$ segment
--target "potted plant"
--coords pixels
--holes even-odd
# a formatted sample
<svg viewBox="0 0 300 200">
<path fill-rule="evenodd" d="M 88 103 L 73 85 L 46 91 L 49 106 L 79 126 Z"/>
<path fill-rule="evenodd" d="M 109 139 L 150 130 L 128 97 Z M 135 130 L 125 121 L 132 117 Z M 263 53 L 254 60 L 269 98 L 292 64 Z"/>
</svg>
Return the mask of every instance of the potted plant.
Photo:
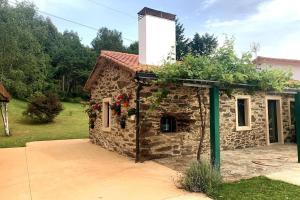
<svg viewBox="0 0 300 200">
<path fill-rule="evenodd" d="M 88 114 L 89 118 L 89 126 L 92 130 L 95 126 L 95 122 L 99 113 L 100 113 L 101 109 L 101 104 L 96 102 L 93 100 L 91 100 L 89 104 L 89 107 L 84 111 Z"/>
<path fill-rule="evenodd" d="M 122 94 L 117 97 L 118 101 L 122 103 L 124 107 L 128 107 L 129 105 L 130 100 L 132 99 L 132 96 L 133 95 L 124 93 Z"/>
<path fill-rule="evenodd" d="M 136 109 L 134 108 L 130 108 L 130 110 L 129 108 L 127 112 L 129 119 L 130 117 L 130 120 L 134 121 L 135 119 L 136 113 Z"/>
<path fill-rule="evenodd" d="M 121 104 L 118 100 L 117 102 L 114 102 L 110 107 L 110 108 L 113 112 L 113 114 L 115 114 L 120 115 L 121 113 Z"/>
<path fill-rule="evenodd" d="M 126 122 L 127 116 L 123 114 L 120 118 L 120 125 L 121 129 L 125 129 L 126 125 Z"/>
</svg>

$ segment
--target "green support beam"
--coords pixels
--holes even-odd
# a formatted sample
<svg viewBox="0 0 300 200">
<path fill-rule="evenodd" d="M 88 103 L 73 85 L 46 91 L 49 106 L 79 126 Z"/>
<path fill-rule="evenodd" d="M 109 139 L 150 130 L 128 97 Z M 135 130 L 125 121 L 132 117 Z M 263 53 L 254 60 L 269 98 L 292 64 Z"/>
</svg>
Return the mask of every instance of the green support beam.
<svg viewBox="0 0 300 200">
<path fill-rule="evenodd" d="M 300 163 L 300 93 L 299 91 L 296 95 L 295 93 L 295 123 L 296 131 L 295 131 L 296 133 L 297 143 L 298 159 L 298 163 Z"/>
<path fill-rule="evenodd" d="M 219 112 L 220 114 L 219 107 L 219 88 L 215 86 L 211 88 L 210 89 L 210 136 L 211 156 L 211 162 L 212 164 L 215 168 L 216 169 L 220 170 L 220 142 L 219 123 Z"/>
</svg>

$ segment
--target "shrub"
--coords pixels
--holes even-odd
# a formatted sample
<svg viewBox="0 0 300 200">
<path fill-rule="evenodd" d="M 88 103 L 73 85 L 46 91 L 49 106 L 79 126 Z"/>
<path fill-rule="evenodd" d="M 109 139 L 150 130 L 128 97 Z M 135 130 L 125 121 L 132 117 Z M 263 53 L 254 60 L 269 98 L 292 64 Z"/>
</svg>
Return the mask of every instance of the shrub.
<svg viewBox="0 0 300 200">
<path fill-rule="evenodd" d="M 220 173 L 215 169 L 207 162 L 202 161 L 204 162 L 192 162 L 188 168 L 183 174 L 180 178 L 179 181 L 180 186 L 186 190 L 193 192 L 201 192 L 205 193 L 210 196 L 216 193 L 216 192 L 219 188 L 222 182 L 222 179 Z"/>
<path fill-rule="evenodd" d="M 54 119 L 63 109 L 62 105 L 58 98 L 55 94 L 50 93 L 45 95 L 41 94 L 37 95 L 34 96 L 29 99 L 27 109 L 23 114 L 28 117 L 35 121 L 42 122 L 40 123 L 45 123 L 52 122 Z"/>
</svg>

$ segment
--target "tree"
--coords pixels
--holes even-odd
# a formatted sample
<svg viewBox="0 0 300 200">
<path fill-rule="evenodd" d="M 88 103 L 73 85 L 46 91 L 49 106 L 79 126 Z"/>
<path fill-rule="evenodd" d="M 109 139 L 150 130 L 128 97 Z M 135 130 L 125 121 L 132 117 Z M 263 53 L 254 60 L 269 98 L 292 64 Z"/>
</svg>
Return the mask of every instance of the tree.
<svg viewBox="0 0 300 200">
<path fill-rule="evenodd" d="M 50 94 L 42 95 L 37 95 L 30 98 L 27 109 L 23 114 L 28 117 L 35 121 L 42 122 L 40 123 L 45 123 L 52 122 L 54 119 L 63 109 L 62 105 L 57 96 L 53 94 L 49 93 Z"/>
<path fill-rule="evenodd" d="M 37 92 L 44 92 L 50 90 L 58 92 L 63 96 L 83 96 L 82 88 L 95 61 L 96 53 L 90 48 L 82 45 L 77 33 L 71 32 L 60 33 L 49 18 L 44 18 L 37 13 L 36 8 L 32 3 L 25 2 L 17 3 L 10 5 L 7 0 L 0 0 L 0 79 L 15 98 L 25 99 Z"/>
<path fill-rule="evenodd" d="M 20 3 L 15 7 L 11 7 L 6 1 L 2 0 L 0 4 L 0 57 L 1 81 L 6 85 L 8 89 L 15 97 L 22 98 L 26 98 L 35 92 L 44 90 L 48 86 L 47 77 L 47 70 L 49 66 L 49 56 L 43 52 L 43 48 L 39 40 L 44 37 L 46 32 L 43 27 L 37 25 L 40 19 L 37 15 L 33 4 L 27 3 Z"/>
<path fill-rule="evenodd" d="M 96 52 L 100 52 L 102 50 L 122 51 L 124 51 L 125 50 L 123 44 L 122 33 L 116 30 L 111 30 L 105 27 L 101 28 L 100 28 L 95 39 L 91 43 L 93 48 Z"/>
<path fill-rule="evenodd" d="M 138 41 L 131 43 L 127 49 L 126 48 L 126 52 L 133 54 L 138 54 L 139 52 L 139 45 Z"/>
<path fill-rule="evenodd" d="M 217 47 L 218 46 L 218 42 L 216 37 L 214 35 L 210 35 L 207 33 L 201 36 L 197 33 L 194 36 L 194 37 L 190 44 L 191 50 L 192 55 L 197 56 L 209 55 L 213 53 Z"/>
<path fill-rule="evenodd" d="M 180 23 L 177 17 L 176 19 L 176 52 L 176 60 L 182 60 L 184 56 L 188 53 L 189 49 L 188 42 L 189 44 L 189 39 L 185 38 L 184 34 L 185 28 L 184 30 L 183 24 Z"/>
<path fill-rule="evenodd" d="M 96 56 L 95 52 L 81 44 L 78 34 L 74 32 L 65 31 L 60 38 L 61 42 L 55 54 L 54 52 L 52 63 L 53 67 L 53 77 L 59 81 L 61 96 L 65 97 L 80 96 L 81 90 L 82 92 L 82 87 L 93 65 Z"/>
</svg>

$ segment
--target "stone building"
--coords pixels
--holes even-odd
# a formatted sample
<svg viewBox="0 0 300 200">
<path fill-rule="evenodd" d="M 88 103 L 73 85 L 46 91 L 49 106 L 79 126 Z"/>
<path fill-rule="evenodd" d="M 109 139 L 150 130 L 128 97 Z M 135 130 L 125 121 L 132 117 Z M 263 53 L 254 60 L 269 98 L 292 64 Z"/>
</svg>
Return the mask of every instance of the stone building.
<svg viewBox="0 0 300 200">
<path fill-rule="evenodd" d="M 95 124 L 89 133 L 91 141 L 105 148 L 130 157 L 140 156 L 145 159 L 150 159 L 171 156 L 196 154 L 200 138 L 200 118 L 198 101 L 196 94 L 199 88 L 192 85 L 169 85 L 165 87 L 169 94 L 154 111 L 151 111 L 151 97 L 161 87 L 151 81 L 151 76 L 145 78 L 141 88 L 138 74 L 143 73 L 147 75 L 151 67 L 159 67 L 164 61 L 160 59 L 168 54 L 161 54 L 154 56 L 157 48 L 162 47 L 164 52 L 173 51 L 171 43 L 175 44 L 175 15 L 145 8 L 139 14 L 139 55 L 108 51 L 102 51 L 90 76 L 85 86 L 85 90 L 89 91 L 93 101 L 102 104 L 102 109 L 95 119 Z M 286 94 L 273 94 L 260 91 L 256 92 L 251 92 L 244 88 L 236 89 L 231 97 L 221 93 L 219 104 L 220 110 L 220 146 L 222 150 L 236 149 L 267 145 L 275 143 L 295 142 L 294 123 L 294 100 L 292 95 Z M 208 152 L 210 146 L 209 139 L 209 104 L 208 89 L 204 86 L 203 91 L 207 113 L 206 132 L 204 142 L 204 152 Z M 152 44 L 154 39 L 148 35 L 150 34 L 160 37 L 159 43 Z M 138 111 L 135 118 L 128 116 L 128 110 Z M 151 24 L 151 32 L 147 32 L 146 28 Z M 157 35 L 161 31 L 169 34 L 163 35 Z M 169 35 L 171 39 L 163 40 Z"/>
</svg>

